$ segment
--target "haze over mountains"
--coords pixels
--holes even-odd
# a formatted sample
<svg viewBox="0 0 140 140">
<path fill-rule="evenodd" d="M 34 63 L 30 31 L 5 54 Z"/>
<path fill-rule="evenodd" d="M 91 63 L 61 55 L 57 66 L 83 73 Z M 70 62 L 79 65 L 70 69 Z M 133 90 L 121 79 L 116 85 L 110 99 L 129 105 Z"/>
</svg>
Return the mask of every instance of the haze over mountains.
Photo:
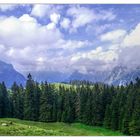
<svg viewBox="0 0 140 140">
<path fill-rule="evenodd" d="M 12 65 L 10 64 L 8 64 L 2 61 L 0 61 L 0 82 L 4 81 L 6 85 L 6 86 L 10 87 L 13 83 L 13 82 L 17 82 L 17 84 L 20 84 L 25 85 L 25 82 L 26 80 L 23 75 L 16 71 Z"/>
<path fill-rule="evenodd" d="M 137 77 L 140 77 L 140 68 L 138 68 L 131 70 L 125 67 L 120 66 L 116 66 L 112 71 L 93 71 L 89 73 L 85 74 L 75 71 L 72 73 L 71 74 L 63 73 L 56 71 L 51 72 L 53 71 L 34 72 L 32 73 L 34 80 L 38 81 L 39 82 L 43 81 L 54 82 L 68 82 L 72 80 L 88 80 L 94 82 L 100 82 L 105 83 L 111 85 L 111 84 L 116 85 L 125 85 L 129 83 L 130 81 L 134 81 Z M 26 79 L 23 75 L 16 71 L 13 66 L 2 61 L 0 61 L 0 82 L 4 81 L 7 84 L 5 85 L 9 87 L 14 83 L 12 82 L 17 82 L 17 84 L 20 84 L 25 85 Z"/>
<path fill-rule="evenodd" d="M 67 82 L 71 80 L 89 80 L 95 82 L 102 82 L 117 85 L 125 84 L 139 75 L 140 57 L 139 53 L 140 51 L 140 14 L 139 5 L 108 5 L 104 4 L 100 5 L 93 4 L 89 5 L 80 4 L 68 5 L 70 4 L 63 5 L 55 4 L 57 5 L 47 4 L 36 4 L 22 5 L 18 4 L 8 5 L 0 5 L 0 60 L 13 65 L 13 67 L 3 63 L 1 67 L 1 81 L 5 80 L 8 86 L 15 80 L 19 83 L 23 83 L 28 73 L 32 74 L 33 78 L 39 82 L 46 80 L 50 82 Z M 3 64 L 6 68 L 3 70 Z"/>
</svg>

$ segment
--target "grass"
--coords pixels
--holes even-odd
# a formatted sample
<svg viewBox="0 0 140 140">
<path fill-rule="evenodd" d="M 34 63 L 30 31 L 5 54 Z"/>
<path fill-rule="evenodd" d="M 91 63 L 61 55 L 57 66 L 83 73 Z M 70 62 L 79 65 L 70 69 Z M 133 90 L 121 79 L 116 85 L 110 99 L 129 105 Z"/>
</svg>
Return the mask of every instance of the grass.
<svg viewBox="0 0 140 140">
<path fill-rule="evenodd" d="M 46 123 L 30 121 L 21 120 L 17 119 L 7 118 L 1 118 L 0 121 L 0 136 L 122 136 L 123 134 L 119 132 L 115 132 L 104 128 L 102 127 L 95 127 L 89 126 L 79 123 L 68 124 L 64 123 L 57 122 L 55 123 Z M 2 126 L 3 122 L 4 123 L 8 124 L 8 126 Z M 11 122 L 12 122 L 12 124 L 8 123 Z"/>
</svg>

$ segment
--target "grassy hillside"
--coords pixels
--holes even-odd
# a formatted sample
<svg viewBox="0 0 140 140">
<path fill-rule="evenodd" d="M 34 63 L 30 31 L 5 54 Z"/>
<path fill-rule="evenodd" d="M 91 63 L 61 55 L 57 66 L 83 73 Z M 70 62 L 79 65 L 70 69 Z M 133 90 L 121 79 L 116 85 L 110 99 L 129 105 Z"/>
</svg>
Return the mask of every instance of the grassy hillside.
<svg viewBox="0 0 140 140">
<path fill-rule="evenodd" d="M 0 136 L 122 136 L 123 134 L 119 132 L 114 132 L 110 130 L 100 127 L 93 127 L 78 123 L 68 124 L 62 123 L 56 122 L 58 123 L 46 123 L 29 121 L 25 121 L 16 119 L 6 118 L 1 118 L 0 121 Z M 3 126 L 4 124 L 8 124 L 8 126 Z"/>
</svg>

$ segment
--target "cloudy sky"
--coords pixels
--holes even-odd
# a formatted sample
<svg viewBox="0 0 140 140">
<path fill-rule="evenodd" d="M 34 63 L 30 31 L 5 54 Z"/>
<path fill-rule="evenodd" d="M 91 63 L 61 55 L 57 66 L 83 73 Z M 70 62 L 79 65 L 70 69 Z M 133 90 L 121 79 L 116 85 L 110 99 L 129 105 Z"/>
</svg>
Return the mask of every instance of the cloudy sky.
<svg viewBox="0 0 140 140">
<path fill-rule="evenodd" d="M 99 5 L 93 4 L 95 5 L 0 5 L 0 60 L 9 63 L 13 64 L 15 69 L 23 74 L 33 71 L 57 71 L 70 73 L 71 72 L 77 70 L 83 73 L 87 73 L 96 70 L 108 70 L 112 68 L 117 65 L 121 65 L 129 67 L 138 67 L 140 64 L 140 5 Z"/>
</svg>

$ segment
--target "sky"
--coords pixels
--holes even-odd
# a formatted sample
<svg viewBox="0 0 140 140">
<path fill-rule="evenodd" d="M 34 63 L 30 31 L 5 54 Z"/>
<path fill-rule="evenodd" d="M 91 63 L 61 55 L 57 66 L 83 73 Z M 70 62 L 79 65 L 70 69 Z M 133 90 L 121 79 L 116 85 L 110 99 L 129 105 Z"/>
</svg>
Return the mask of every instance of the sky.
<svg viewBox="0 0 140 140">
<path fill-rule="evenodd" d="M 99 5 L 95 4 L 87 5 L 81 4 L 83 5 L 57 5 L 45 4 L 41 5 L 37 4 L 31 5 L 23 4 L 25 5 L 8 5 L 0 5 L 0 60 L 12 64 L 16 70 L 25 75 L 29 72 L 38 71 L 57 71 L 65 73 L 71 73 L 74 71 L 78 71 L 82 73 L 88 73 L 94 71 L 104 71 L 113 69 L 116 66 L 121 65 L 130 68 L 136 68 L 140 66 L 140 18 L 140 5 L 115 5 L 103 4 Z"/>
</svg>

